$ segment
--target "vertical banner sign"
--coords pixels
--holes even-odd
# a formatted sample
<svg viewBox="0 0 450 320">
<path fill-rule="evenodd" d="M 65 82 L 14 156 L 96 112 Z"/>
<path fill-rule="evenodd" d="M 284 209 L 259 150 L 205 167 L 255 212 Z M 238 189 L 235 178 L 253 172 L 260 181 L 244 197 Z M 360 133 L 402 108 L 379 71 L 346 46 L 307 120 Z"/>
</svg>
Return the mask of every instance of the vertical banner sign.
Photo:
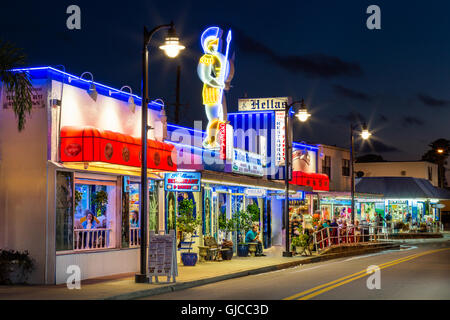
<svg viewBox="0 0 450 320">
<path fill-rule="evenodd" d="M 229 124 L 227 124 L 226 127 L 226 140 L 227 138 L 226 147 L 226 158 L 227 160 L 231 160 L 233 158 L 234 142 L 234 132 L 233 127 Z"/>
<path fill-rule="evenodd" d="M 231 125 L 227 124 L 224 122 L 220 122 L 218 135 L 219 147 L 220 159 L 225 160 L 229 160 L 233 158 L 234 136 L 233 128 Z"/>
<path fill-rule="evenodd" d="M 275 138 L 275 148 L 276 166 L 279 166 L 284 165 L 285 159 L 285 112 L 283 111 L 279 111 L 275 112 L 275 127 L 276 131 Z"/>
<path fill-rule="evenodd" d="M 220 158 L 221 160 L 225 160 L 226 159 L 226 155 L 227 137 L 227 132 L 226 128 L 227 126 L 225 122 L 219 122 L 219 129 L 218 136 L 220 151 Z"/>
</svg>

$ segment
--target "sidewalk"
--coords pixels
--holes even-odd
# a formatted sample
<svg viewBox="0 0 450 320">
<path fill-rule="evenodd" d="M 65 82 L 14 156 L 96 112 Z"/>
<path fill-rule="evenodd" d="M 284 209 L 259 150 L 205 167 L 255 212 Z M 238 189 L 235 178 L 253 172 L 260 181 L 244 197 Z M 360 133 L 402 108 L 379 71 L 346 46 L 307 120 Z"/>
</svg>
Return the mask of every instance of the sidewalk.
<svg viewBox="0 0 450 320">
<path fill-rule="evenodd" d="M 176 283 L 158 284 L 138 284 L 134 282 L 134 274 L 107 277 L 82 281 L 80 290 L 69 290 L 65 285 L 29 286 L 0 286 L 0 300 L 12 299 L 17 300 L 50 300 L 95 299 L 99 300 L 106 299 L 132 299 L 169 292 L 234 278 L 277 270 L 315 262 L 388 249 L 399 245 L 374 243 L 364 245 L 364 249 L 351 250 L 345 252 L 323 255 L 314 255 L 307 257 L 296 256 L 292 257 L 282 257 L 283 247 L 274 247 L 265 251 L 266 257 L 248 257 L 244 258 L 236 257 L 229 261 L 209 262 L 202 262 L 193 267 L 178 266 L 178 275 Z M 166 277 L 160 277 L 158 281 L 166 281 Z"/>
</svg>

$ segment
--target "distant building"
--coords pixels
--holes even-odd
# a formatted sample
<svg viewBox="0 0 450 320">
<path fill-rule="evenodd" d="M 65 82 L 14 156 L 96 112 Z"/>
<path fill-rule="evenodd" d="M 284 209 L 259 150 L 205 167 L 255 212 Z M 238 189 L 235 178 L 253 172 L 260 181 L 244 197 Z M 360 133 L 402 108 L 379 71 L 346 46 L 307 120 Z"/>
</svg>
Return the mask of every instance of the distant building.
<svg viewBox="0 0 450 320">
<path fill-rule="evenodd" d="M 427 161 L 384 161 L 382 162 L 355 163 L 355 177 L 358 170 L 364 173 L 363 177 L 408 177 L 424 179 L 428 180 L 433 186 L 438 187 L 438 165 Z"/>
<path fill-rule="evenodd" d="M 318 172 L 328 175 L 330 183 L 329 191 L 350 191 L 351 187 L 351 180 L 350 153 L 349 149 L 333 146 L 321 144 L 319 145 L 320 151 L 320 161 L 318 162 L 319 168 Z"/>
</svg>

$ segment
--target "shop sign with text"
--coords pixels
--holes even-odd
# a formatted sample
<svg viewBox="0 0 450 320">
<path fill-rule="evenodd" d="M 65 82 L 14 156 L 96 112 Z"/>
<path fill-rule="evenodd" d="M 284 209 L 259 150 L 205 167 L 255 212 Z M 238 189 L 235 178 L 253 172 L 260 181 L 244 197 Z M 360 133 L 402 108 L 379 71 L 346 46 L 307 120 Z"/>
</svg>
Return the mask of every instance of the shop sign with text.
<svg viewBox="0 0 450 320">
<path fill-rule="evenodd" d="M 237 173 L 251 175 L 259 176 L 263 176 L 263 169 L 261 160 L 261 156 L 258 154 L 239 149 L 235 148 L 232 161 L 232 172 Z"/>
<path fill-rule="evenodd" d="M 201 177 L 201 173 L 197 172 L 178 172 L 174 173 L 165 173 L 165 191 L 174 191 L 195 192 L 200 192 Z"/>
<path fill-rule="evenodd" d="M 265 98 L 243 99 L 238 99 L 238 111 L 253 111 L 276 110 L 284 110 L 286 105 L 288 104 L 289 98 L 287 97 L 274 97 L 270 98 Z"/>
</svg>

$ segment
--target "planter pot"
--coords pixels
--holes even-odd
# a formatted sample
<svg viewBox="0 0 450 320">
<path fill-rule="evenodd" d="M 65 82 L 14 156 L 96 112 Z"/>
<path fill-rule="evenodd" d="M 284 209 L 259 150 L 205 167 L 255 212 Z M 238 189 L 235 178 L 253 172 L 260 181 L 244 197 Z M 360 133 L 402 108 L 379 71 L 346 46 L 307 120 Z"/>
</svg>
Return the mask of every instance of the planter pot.
<svg viewBox="0 0 450 320">
<path fill-rule="evenodd" d="M 181 253 L 181 259 L 182 261 L 184 266 L 195 266 L 198 258 L 197 253 Z"/>
<path fill-rule="evenodd" d="M 24 273 L 23 268 L 18 262 L 19 261 L 12 261 L 8 263 L 4 263 L 0 269 L 0 284 L 23 284 L 25 281 Z"/>
<path fill-rule="evenodd" d="M 226 248 L 229 250 L 223 251 L 222 252 L 222 259 L 225 260 L 231 260 L 233 256 L 233 252 L 232 248 Z M 226 249 L 225 247 L 224 249 Z"/>
<path fill-rule="evenodd" d="M 248 245 L 246 244 L 238 244 L 237 248 L 237 252 L 239 257 L 247 257 L 248 255 Z"/>
</svg>

